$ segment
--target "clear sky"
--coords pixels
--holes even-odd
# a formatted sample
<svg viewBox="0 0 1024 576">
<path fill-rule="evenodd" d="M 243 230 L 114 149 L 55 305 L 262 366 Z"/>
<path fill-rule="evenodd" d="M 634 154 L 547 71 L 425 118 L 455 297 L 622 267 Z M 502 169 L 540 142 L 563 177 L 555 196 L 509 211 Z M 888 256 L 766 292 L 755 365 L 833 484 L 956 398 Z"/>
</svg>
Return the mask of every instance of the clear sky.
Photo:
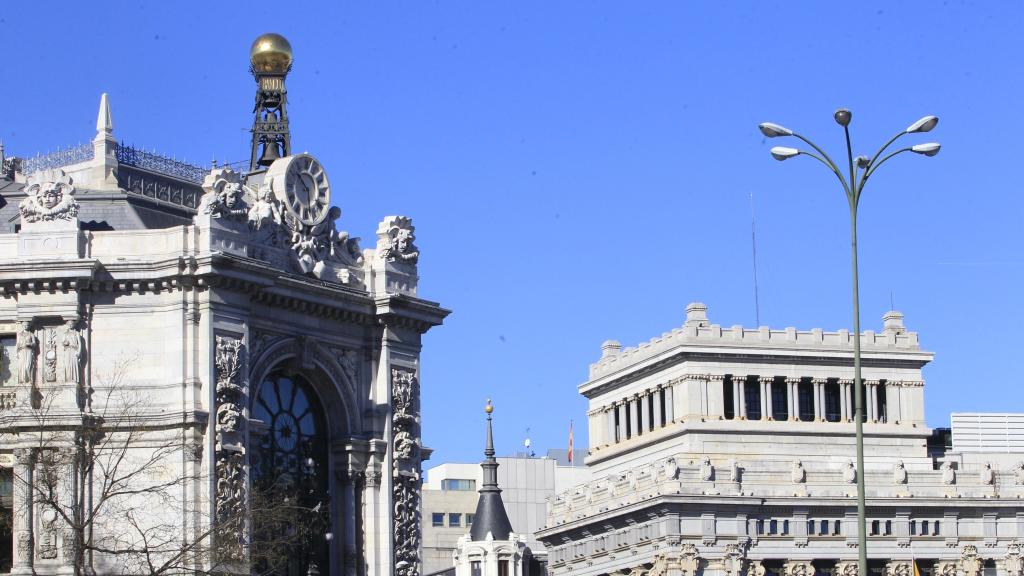
<svg viewBox="0 0 1024 576">
<path fill-rule="evenodd" d="M 943 142 L 935 159 L 908 155 L 883 166 L 866 190 L 861 209 L 862 327 L 878 330 L 891 299 L 936 359 L 925 371 L 928 424 L 944 427 L 951 411 L 1024 411 L 1018 329 L 1024 327 L 1021 184 L 1015 178 L 1023 152 L 1024 4 L 1017 2 L 336 2 L 76 2 L 8 2 L 0 13 L 0 53 L 4 54 L 1 134 L 9 154 L 33 154 L 91 139 L 100 92 L 110 93 L 117 138 L 200 163 L 247 159 L 254 84 L 246 69 L 249 45 L 260 32 L 277 31 L 291 39 L 296 61 L 288 80 L 293 148 L 318 155 L 327 168 L 342 215 L 340 225 L 372 246 L 376 223 L 388 213 L 413 216 L 422 253 L 420 294 L 455 311 L 425 338 L 422 373 L 423 439 L 436 450 L 430 463 L 480 460 L 484 400 L 494 398 L 497 450 L 506 455 L 519 449 L 528 427 L 537 452 L 566 445 L 569 420 L 576 419 L 576 447 L 586 446 L 586 402 L 576 391 L 605 338 L 633 345 L 681 325 L 687 302 L 704 301 L 715 324 L 755 326 L 751 245 L 751 198 L 757 216 L 761 325 L 835 330 L 851 326 L 847 207 L 835 179 L 810 158 L 775 163 L 756 124 L 771 120 L 800 130 L 841 156 L 842 134 L 831 118 L 835 107 L 850 107 L 856 151 L 870 155 L 885 139 L 927 113 L 941 117 L 938 128 L 924 139 Z"/>
</svg>

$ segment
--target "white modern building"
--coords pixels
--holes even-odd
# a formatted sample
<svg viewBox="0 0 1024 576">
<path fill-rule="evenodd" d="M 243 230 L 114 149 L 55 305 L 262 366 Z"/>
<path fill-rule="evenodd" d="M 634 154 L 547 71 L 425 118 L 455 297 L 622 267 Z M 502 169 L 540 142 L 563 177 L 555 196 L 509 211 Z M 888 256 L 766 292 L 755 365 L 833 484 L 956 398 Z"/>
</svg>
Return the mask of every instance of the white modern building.
<svg viewBox="0 0 1024 576">
<path fill-rule="evenodd" d="M 578 450 L 574 459 L 577 464 L 570 466 L 558 451 L 553 450 L 548 454 L 561 457 L 497 457 L 497 479 L 502 491 L 502 501 L 514 532 L 523 536 L 534 557 L 542 561 L 546 556 L 545 547 L 532 536 L 545 523 L 548 499 L 553 495 L 590 479 L 591 471 L 581 462 L 586 451 Z M 474 515 L 478 501 L 478 490 L 483 484 L 483 470 L 479 464 L 445 463 L 429 468 L 423 486 L 423 551 L 424 573 L 429 574 L 452 567 L 452 554 L 460 537 L 468 533 L 474 522 Z"/>
<path fill-rule="evenodd" d="M 930 446 L 933 432 L 925 423 L 923 367 L 933 359 L 895 311 L 885 314 L 882 330 L 862 333 L 865 416 L 865 470 L 857 470 L 854 461 L 852 335 L 847 331 L 724 327 L 710 322 L 704 304 L 688 305 L 684 325 L 631 349 L 609 340 L 579 391 L 589 399 L 590 454 L 586 462 L 595 477 L 552 498 L 546 524 L 535 536 L 548 547 L 548 572 L 573 575 L 808 576 L 815 573 L 853 576 L 857 573 L 856 480 L 863 473 L 867 497 L 869 570 L 886 576 L 939 575 L 1022 574 L 1021 544 L 1024 540 L 1024 454 L 976 454 L 989 445 L 984 432 L 967 430 L 967 418 L 954 417 L 953 442 L 960 455 Z"/>
<path fill-rule="evenodd" d="M 449 311 L 417 295 L 419 251 L 409 217 L 385 216 L 368 248 L 339 228 L 326 168 L 312 155 L 291 152 L 285 80 L 293 61 L 287 40 L 270 33 L 254 42 L 249 59 L 257 84 L 251 163 L 236 167 L 198 167 L 118 144 L 108 98 L 102 97 L 94 139 L 84 146 L 37 158 L 3 157 L 0 178 L 0 341 L 3 351 L 0 373 L 0 498 L 7 520 L 0 534 L 0 570 L 19 576 L 90 574 L 305 574 L 415 576 L 421 573 L 419 376 L 422 333 L 441 323 Z M 251 87 L 239 87 L 240 111 L 250 112 Z M 210 84 L 209 94 L 223 94 L 226 87 Z"/>
</svg>

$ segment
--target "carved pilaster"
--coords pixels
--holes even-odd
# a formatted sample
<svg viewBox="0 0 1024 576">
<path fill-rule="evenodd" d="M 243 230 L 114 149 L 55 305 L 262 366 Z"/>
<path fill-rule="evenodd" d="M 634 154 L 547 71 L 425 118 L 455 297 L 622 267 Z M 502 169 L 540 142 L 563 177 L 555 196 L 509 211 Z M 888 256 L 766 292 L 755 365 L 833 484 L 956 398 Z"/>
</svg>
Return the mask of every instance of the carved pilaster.
<svg viewBox="0 0 1024 576">
<path fill-rule="evenodd" d="M 678 562 L 679 568 L 679 574 L 682 576 L 697 576 L 701 563 L 701 559 L 697 547 L 693 544 L 686 543 L 682 545 L 680 549 L 680 554 Z"/>
<path fill-rule="evenodd" d="M 1006 576 L 1020 576 L 1024 575 L 1024 555 L 1021 544 L 1016 539 L 1008 545 L 1006 554 L 1001 561 L 1003 570 Z"/>
<path fill-rule="evenodd" d="M 980 576 L 982 571 L 983 563 L 979 556 L 976 546 L 972 545 L 965 545 L 962 552 L 961 557 L 958 563 L 960 572 L 965 576 Z"/>
<path fill-rule="evenodd" d="M 885 567 L 885 576 L 913 576 L 913 569 L 910 561 L 904 560 L 892 560 L 887 563 Z"/>
<path fill-rule="evenodd" d="M 242 441 L 245 430 L 245 422 L 243 410 L 246 394 L 246 388 L 243 376 L 245 360 L 244 347 L 239 338 L 217 336 L 216 341 L 215 359 L 216 377 L 216 441 L 215 468 L 217 480 L 216 485 L 216 496 L 217 548 L 221 561 L 238 562 L 244 560 L 245 526 L 244 521 L 247 504 L 246 480 L 244 470 L 244 449 Z"/>
<path fill-rule="evenodd" d="M 33 574 L 33 479 L 36 456 L 36 450 L 31 448 L 16 448 L 14 452 L 14 463 L 12 492 L 13 500 L 13 528 L 15 543 L 11 574 L 16 575 L 28 575 Z"/>
<path fill-rule="evenodd" d="M 835 576 L 858 576 L 859 572 L 859 564 L 857 560 L 850 560 L 848 561 L 840 561 L 836 563 L 835 572 Z"/>
<path fill-rule="evenodd" d="M 394 367 L 391 372 L 392 386 L 392 448 L 394 567 L 394 573 L 399 576 L 419 576 L 421 565 L 421 535 L 420 531 L 421 503 L 419 391 L 417 377 L 413 371 Z"/>
</svg>

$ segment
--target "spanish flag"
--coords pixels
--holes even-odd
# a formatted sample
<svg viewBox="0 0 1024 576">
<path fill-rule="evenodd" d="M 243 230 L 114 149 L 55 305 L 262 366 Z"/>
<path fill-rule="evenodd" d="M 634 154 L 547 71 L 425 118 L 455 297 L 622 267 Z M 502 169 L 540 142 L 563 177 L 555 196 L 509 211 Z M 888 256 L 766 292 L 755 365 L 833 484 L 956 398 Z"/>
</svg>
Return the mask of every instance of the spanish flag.
<svg viewBox="0 0 1024 576">
<path fill-rule="evenodd" d="M 916 562 L 916 558 L 912 560 L 913 572 L 913 576 L 921 576 L 921 575 Z"/>
<path fill-rule="evenodd" d="M 573 422 L 574 421 L 570 420 L 570 424 L 568 446 L 568 462 L 571 466 L 573 459 Z M 920 576 L 916 574 L 915 574 L 915 576 Z"/>
</svg>

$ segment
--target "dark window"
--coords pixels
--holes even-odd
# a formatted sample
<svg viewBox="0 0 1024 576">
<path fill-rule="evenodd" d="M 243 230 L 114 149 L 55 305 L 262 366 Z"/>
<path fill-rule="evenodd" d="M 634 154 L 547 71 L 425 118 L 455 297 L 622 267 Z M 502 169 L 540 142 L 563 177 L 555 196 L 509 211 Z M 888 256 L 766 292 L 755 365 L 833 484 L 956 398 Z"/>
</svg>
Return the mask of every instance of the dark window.
<svg viewBox="0 0 1024 576">
<path fill-rule="evenodd" d="M 757 529 L 757 533 L 760 534 L 765 534 L 765 521 L 762 519 L 758 519 L 756 522 Z"/>
<path fill-rule="evenodd" d="M 841 415 L 841 398 L 840 385 L 834 381 L 828 381 L 823 387 L 825 394 L 825 417 L 828 422 L 839 422 Z"/>
<path fill-rule="evenodd" d="M 891 520 L 887 520 L 885 521 L 884 530 L 884 535 L 888 536 L 892 534 L 892 522 Z"/>
<path fill-rule="evenodd" d="M 623 440 L 620 432 L 621 428 L 620 419 L 620 411 L 617 405 L 613 411 L 614 417 L 614 437 L 616 442 Z"/>
<path fill-rule="evenodd" d="M 929 530 L 930 526 L 928 520 L 922 520 L 921 523 L 921 536 L 925 536 L 929 535 Z"/>
<path fill-rule="evenodd" d="M 815 533 L 815 521 L 813 520 L 808 520 L 807 523 L 807 531 L 808 535 L 814 535 Z"/>
<path fill-rule="evenodd" d="M 841 521 L 839 520 L 835 520 L 834 523 L 833 531 L 833 535 L 840 535 L 841 533 Z"/>
<path fill-rule="evenodd" d="M 659 404 L 658 409 L 661 416 L 661 421 L 663 425 L 667 424 L 666 403 L 666 393 L 664 389 L 660 389 L 658 395 L 658 402 Z"/>
<path fill-rule="evenodd" d="M 442 513 L 432 513 L 432 527 L 444 527 L 444 521 L 445 515 L 442 511 Z"/>
<path fill-rule="evenodd" d="M 917 534 L 917 524 L 915 521 L 911 521 L 909 525 L 909 532 L 911 536 L 916 536 Z"/>
<path fill-rule="evenodd" d="M 777 534 L 778 530 L 778 521 L 774 519 L 772 519 L 769 523 L 769 534 L 773 535 Z"/>
<path fill-rule="evenodd" d="M 498 563 L 498 576 L 509 576 L 510 572 L 509 567 L 511 561 L 505 559 L 499 558 Z"/>
<path fill-rule="evenodd" d="M 776 420 L 780 420 L 784 421 L 788 419 L 789 413 L 787 388 L 788 384 L 776 378 L 770 385 L 771 396 L 772 400 L 772 418 Z"/>
<path fill-rule="evenodd" d="M 471 561 L 471 576 L 482 576 L 482 567 L 480 561 Z"/>
<path fill-rule="evenodd" d="M 463 516 L 465 516 L 465 523 L 468 528 L 472 525 L 474 518 L 474 514 L 472 513 L 467 513 Z"/>
<path fill-rule="evenodd" d="M 735 419 L 734 402 L 734 392 L 733 390 L 734 384 L 731 380 L 727 382 L 723 378 L 723 391 L 724 417 L 727 419 Z"/>
<path fill-rule="evenodd" d="M 329 565 L 326 534 L 329 523 L 327 512 L 331 508 L 327 486 L 329 473 L 324 410 L 309 383 L 301 376 L 274 372 L 261 383 L 253 406 L 252 417 L 263 425 L 253 430 L 258 444 L 253 452 L 250 466 L 253 474 L 253 498 L 260 510 L 272 510 L 273 516 L 266 519 L 250 518 L 255 528 L 253 549 L 259 550 L 263 539 L 275 541 L 275 550 L 284 530 L 290 535 L 288 554 L 253 558 L 257 568 L 263 574 L 295 575 L 306 574 L 310 563 L 315 562 L 322 567 Z M 289 527 L 302 526 L 299 532 Z"/>
<path fill-rule="evenodd" d="M 449 527 L 461 527 L 461 513 L 448 513 L 448 523 Z"/>
<path fill-rule="evenodd" d="M 750 420 L 760 420 L 762 416 L 760 402 L 761 400 L 760 387 L 757 382 L 744 384 L 744 399 L 746 406 L 746 417 Z"/>
<path fill-rule="evenodd" d="M 815 412 L 813 399 L 814 401 L 813 383 L 806 379 L 802 379 L 797 386 L 798 396 L 798 413 L 800 421 L 813 421 Z"/>
<path fill-rule="evenodd" d="M 782 525 L 782 530 L 781 534 L 784 535 L 788 535 L 789 533 L 789 520 L 783 520 Z"/>
<path fill-rule="evenodd" d="M 624 405 L 625 419 L 625 435 L 626 439 L 631 438 L 633 434 L 632 423 L 633 416 L 632 411 L 632 406 L 630 402 L 626 401 Z"/>
<path fill-rule="evenodd" d="M 829 520 L 820 520 L 820 527 L 819 534 L 824 535 L 829 535 Z"/>
<path fill-rule="evenodd" d="M 652 431 L 655 429 L 656 414 L 655 409 L 655 394 L 648 394 L 644 403 L 645 409 L 648 416 L 647 423 L 648 421 L 648 429 Z"/>
<path fill-rule="evenodd" d="M 878 520 L 873 520 L 870 525 L 870 535 L 874 536 L 880 533 L 879 527 L 880 523 Z"/>
<path fill-rule="evenodd" d="M 887 383 L 885 380 L 881 380 L 878 385 L 876 390 L 877 398 L 876 397 L 877 403 L 876 412 L 879 422 L 888 422 L 887 405 Z"/>
</svg>

